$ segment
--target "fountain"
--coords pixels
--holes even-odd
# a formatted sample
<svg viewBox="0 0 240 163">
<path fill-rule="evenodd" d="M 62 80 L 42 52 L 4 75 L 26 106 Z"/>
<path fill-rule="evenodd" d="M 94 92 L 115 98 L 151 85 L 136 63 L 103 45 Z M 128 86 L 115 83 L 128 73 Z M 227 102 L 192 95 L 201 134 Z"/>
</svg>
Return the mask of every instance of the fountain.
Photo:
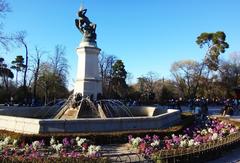
<svg viewBox="0 0 240 163">
<path fill-rule="evenodd" d="M 102 93 L 102 87 L 98 64 L 98 55 L 101 49 L 97 48 L 96 35 L 96 24 L 92 23 L 85 15 L 88 9 L 80 8 L 78 13 L 79 19 L 75 19 L 75 23 L 80 32 L 83 34 L 83 38 L 77 50 L 78 59 L 77 76 L 75 83 L 74 92 L 61 107 L 4 107 L 0 106 L 0 129 L 5 130 L 28 134 L 55 134 L 88 133 L 122 131 L 145 130 L 158 129 L 162 129 L 178 123 L 180 120 L 180 113 L 178 110 L 170 109 L 162 109 L 155 107 L 137 106 L 128 108 L 123 103 L 118 100 L 105 99 L 101 100 L 97 99 L 98 95 Z"/>
</svg>

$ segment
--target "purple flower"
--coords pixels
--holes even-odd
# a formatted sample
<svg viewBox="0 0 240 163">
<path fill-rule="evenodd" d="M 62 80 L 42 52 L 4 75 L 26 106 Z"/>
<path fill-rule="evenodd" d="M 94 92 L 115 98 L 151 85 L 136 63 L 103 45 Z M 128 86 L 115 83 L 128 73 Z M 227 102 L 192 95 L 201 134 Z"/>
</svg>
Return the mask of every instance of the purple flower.
<svg viewBox="0 0 240 163">
<path fill-rule="evenodd" d="M 72 138 L 70 141 L 71 146 L 72 145 L 75 145 L 76 143 L 75 139 Z"/>
<path fill-rule="evenodd" d="M 173 135 L 173 138 L 172 139 L 175 144 L 179 145 L 181 140 L 180 137 Z"/>
<path fill-rule="evenodd" d="M 131 142 L 131 140 L 133 137 L 134 136 L 130 135 L 128 137 L 129 142 Z"/>
<path fill-rule="evenodd" d="M 63 142 L 64 147 L 66 147 L 70 146 L 70 142 L 69 142 L 68 138 L 64 138 L 62 142 Z"/>
<path fill-rule="evenodd" d="M 155 135 L 153 135 L 153 142 L 155 140 L 159 140 L 159 136 Z"/>
<path fill-rule="evenodd" d="M 144 139 L 147 141 L 151 141 L 151 137 L 148 135 L 146 135 Z"/>
<path fill-rule="evenodd" d="M 148 156 L 152 154 L 153 150 L 154 149 L 150 146 L 146 148 L 145 147 L 144 153 L 147 157 Z"/>
<path fill-rule="evenodd" d="M 43 147 L 41 146 L 45 146 L 45 141 L 42 139 L 40 142 L 40 146 Z"/>
<path fill-rule="evenodd" d="M 175 135 L 173 134 L 169 139 L 166 135 L 163 140 L 159 140 L 159 136 L 155 135 L 152 138 L 148 135 L 146 135 L 144 139 L 138 137 L 141 141 L 139 142 L 141 143 L 136 146 L 139 150 L 142 153 L 146 156 L 148 156 L 153 153 L 153 151 L 161 149 L 170 149 L 182 147 L 193 146 L 197 146 L 201 144 L 202 143 L 207 143 L 207 142 L 215 140 L 220 139 L 238 131 L 240 129 L 239 128 L 231 124 L 224 121 L 221 121 L 217 119 L 210 119 L 205 122 L 205 124 L 193 124 L 196 125 L 190 128 L 186 128 L 184 131 L 184 135 Z M 129 140 L 133 140 L 132 136 L 129 136 Z M 133 142 L 130 142 L 132 145 L 133 146 Z"/>
</svg>

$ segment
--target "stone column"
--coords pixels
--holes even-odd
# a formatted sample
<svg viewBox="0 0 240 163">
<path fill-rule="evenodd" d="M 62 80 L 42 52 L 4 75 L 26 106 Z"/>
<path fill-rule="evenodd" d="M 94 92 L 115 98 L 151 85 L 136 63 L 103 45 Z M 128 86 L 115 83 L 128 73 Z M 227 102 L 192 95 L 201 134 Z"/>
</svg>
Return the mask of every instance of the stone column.
<svg viewBox="0 0 240 163">
<path fill-rule="evenodd" d="M 97 94 L 100 93 L 102 94 L 102 82 L 100 77 L 98 61 L 98 56 L 99 54 L 101 49 L 99 49 L 96 45 L 96 43 L 86 42 L 82 41 L 84 42 L 81 42 L 79 48 L 77 48 L 78 62 L 77 73 L 77 77 L 75 82 L 74 93 L 74 94 L 79 93 L 81 93 L 84 97 L 93 95 L 94 99 L 98 98 L 97 97 Z"/>
</svg>

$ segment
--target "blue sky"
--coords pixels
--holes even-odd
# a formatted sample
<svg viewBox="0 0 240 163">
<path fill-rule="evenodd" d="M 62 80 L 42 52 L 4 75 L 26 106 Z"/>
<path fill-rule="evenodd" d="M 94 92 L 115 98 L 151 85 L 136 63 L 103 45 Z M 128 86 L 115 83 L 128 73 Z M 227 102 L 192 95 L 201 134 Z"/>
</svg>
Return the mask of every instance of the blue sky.
<svg viewBox="0 0 240 163">
<path fill-rule="evenodd" d="M 204 58 L 205 50 L 198 47 L 195 42 L 196 38 L 203 32 L 209 32 L 224 31 L 227 36 L 227 41 L 231 47 L 221 56 L 226 57 L 230 52 L 240 51 L 240 0 L 140 0 L 84 0 L 83 3 L 88 10 L 87 15 L 91 21 L 97 24 L 97 39 L 98 47 L 107 54 L 115 55 L 124 62 L 128 72 L 132 73 L 135 79 L 140 76 L 152 71 L 158 73 L 160 77 L 171 78 L 170 69 L 172 63 L 176 61 L 187 59 L 193 59 L 199 61 Z M 72 88 L 72 84 L 76 74 L 77 61 L 76 48 L 78 46 L 82 36 L 76 28 L 74 24 L 74 19 L 77 18 L 77 12 L 82 2 L 81 0 L 8 0 L 13 12 L 7 14 L 6 18 L 2 20 L 4 24 L 3 30 L 10 33 L 21 30 L 27 30 L 27 41 L 30 49 L 30 53 L 34 54 L 34 46 L 36 45 L 42 49 L 49 51 L 49 55 L 52 53 L 56 44 L 61 44 L 66 46 L 67 58 L 70 66 L 69 87 Z M 9 60 L 13 60 L 15 56 L 20 54 L 24 55 L 24 49 L 15 48 L 6 54 L 2 53 L 1 55 Z"/>
</svg>

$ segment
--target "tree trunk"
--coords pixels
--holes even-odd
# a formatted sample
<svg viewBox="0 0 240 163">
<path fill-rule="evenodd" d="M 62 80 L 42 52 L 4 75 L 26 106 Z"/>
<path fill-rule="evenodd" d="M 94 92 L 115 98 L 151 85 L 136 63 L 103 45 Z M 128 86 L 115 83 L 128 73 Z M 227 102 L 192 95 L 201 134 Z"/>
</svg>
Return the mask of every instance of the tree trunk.
<svg viewBox="0 0 240 163">
<path fill-rule="evenodd" d="M 45 94 L 44 92 L 45 96 L 44 103 L 45 107 L 47 104 L 47 93 L 48 89 L 47 91 L 47 85 L 46 87 L 47 83 L 45 86 Z"/>
<path fill-rule="evenodd" d="M 34 83 L 33 92 L 33 96 L 36 100 L 36 92 L 37 82 L 39 71 L 40 61 L 39 57 L 37 60 L 37 64 L 36 71 L 34 75 Z"/>
<path fill-rule="evenodd" d="M 16 71 L 16 88 L 18 85 L 18 71 Z"/>
<path fill-rule="evenodd" d="M 26 87 L 26 79 L 28 67 L 28 48 L 26 44 L 26 43 L 23 42 L 24 47 L 25 47 L 26 54 L 26 58 L 25 67 L 26 65 L 24 72 L 24 81 L 23 86 Z"/>
</svg>

